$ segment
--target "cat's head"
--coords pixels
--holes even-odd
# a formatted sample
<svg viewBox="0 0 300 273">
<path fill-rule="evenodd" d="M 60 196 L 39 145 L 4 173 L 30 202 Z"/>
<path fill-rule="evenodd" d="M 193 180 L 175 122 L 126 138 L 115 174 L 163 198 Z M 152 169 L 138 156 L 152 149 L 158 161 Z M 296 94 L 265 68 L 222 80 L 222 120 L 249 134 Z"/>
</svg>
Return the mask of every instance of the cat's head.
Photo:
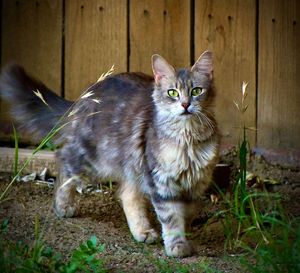
<svg viewBox="0 0 300 273">
<path fill-rule="evenodd" d="M 211 89 L 213 73 L 212 57 L 212 53 L 206 50 L 199 58 L 191 68 L 180 69 L 176 71 L 164 58 L 157 54 L 152 56 L 152 66 L 155 82 L 155 86 L 153 94 L 153 99 L 160 116 L 164 116 L 171 118 L 183 120 L 198 116 L 202 116 L 207 111 L 211 104 L 213 93 Z"/>
</svg>

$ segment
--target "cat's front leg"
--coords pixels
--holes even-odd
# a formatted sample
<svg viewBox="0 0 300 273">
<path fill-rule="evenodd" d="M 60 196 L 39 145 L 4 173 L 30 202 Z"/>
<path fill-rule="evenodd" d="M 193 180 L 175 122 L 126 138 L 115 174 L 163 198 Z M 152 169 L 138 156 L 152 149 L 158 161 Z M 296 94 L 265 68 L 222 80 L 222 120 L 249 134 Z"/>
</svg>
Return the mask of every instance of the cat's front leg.
<svg viewBox="0 0 300 273">
<path fill-rule="evenodd" d="M 152 195 L 152 202 L 156 211 L 158 218 L 162 225 L 162 234 L 167 255 L 173 257 L 182 257 L 191 256 L 193 252 L 193 248 L 190 242 L 186 239 L 187 233 L 186 227 L 187 225 L 186 213 L 189 206 L 185 201 L 164 198 L 157 194 Z"/>
<path fill-rule="evenodd" d="M 60 174 L 60 178 L 56 183 L 56 187 L 54 195 L 54 203 L 53 205 L 55 214 L 60 218 L 67 218 L 75 216 L 78 212 L 78 206 L 75 202 L 76 187 L 77 183 L 78 185 L 79 179 L 77 176 L 69 177 L 65 177 L 61 175 Z"/>
<path fill-rule="evenodd" d="M 144 195 L 140 190 L 138 186 L 133 184 L 130 182 L 123 182 L 121 185 L 120 196 L 128 224 L 128 225 L 133 236 L 138 242 L 148 243 L 152 243 L 157 240 L 158 236 L 157 232 L 152 228 L 147 216 L 146 207 L 146 199 Z"/>
</svg>

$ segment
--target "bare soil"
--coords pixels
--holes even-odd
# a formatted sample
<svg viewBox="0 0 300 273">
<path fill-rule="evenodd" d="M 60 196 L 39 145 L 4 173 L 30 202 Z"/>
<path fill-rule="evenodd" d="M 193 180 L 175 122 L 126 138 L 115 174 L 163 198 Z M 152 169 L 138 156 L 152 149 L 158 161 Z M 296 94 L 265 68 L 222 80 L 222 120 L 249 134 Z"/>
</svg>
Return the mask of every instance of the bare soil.
<svg viewBox="0 0 300 273">
<path fill-rule="evenodd" d="M 115 194 L 116 188 L 115 183 L 112 190 L 107 187 L 101 192 L 94 192 L 78 195 L 78 200 L 80 204 L 80 213 L 76 218 L 64 219 L 57 219 L 52 211 L 53 188 L 32 182 L 24 183 L 19 182 L 14 184 L 8 200 L 0 204 L 0 220 L 9 219 L 9 228 L 5 239 L 17 241 L 21 240 L 29 244 L 34 240 L 34 226 L 36 217 L 40 219 L 41 227 L 40 234 L 44 237 L 45 243 L 63 254 L 67 260 L 72 250 L 78 247 L 80 243 L 89 239 L 92 235 L 96 235 L 99 241 L 105 245 L 105 251 L 101 255 L 108 272 L 161 272 L 158 265 L 158 261 L 163 259 L 171 263 L 188 264 L 193 268 L 192 272 L 200 272 L 200 267 L 195 263 L 204 262 L 220 272 L 242 272 L 239 260 L 239 254 L 225 254 L 224 249 L 225 238 L 221 222 L 210 216 L 219 209 L 219 205 L 211 203 L 209 193 L 203 197 L 203 204 L 202 211 L 194 222 L 191 238 L 194 242 L 196 252 L 194 256 L 182 259 L 171 259 L 166 257 L 161 242 L 151 245 L 147 245 L 135 242 L 130 233 L 120 203 Z M 250 167 L 255 174 L 262 178 L 267 178 L 278 183 L 268 186 L 269 190 L 279 192 L 283 195 L 283 205 L 288 212 L 295 216 L 300 216 L 300 174 L 299 170 L 284 169 L 279 166 L 268 165 L 262 158 L 254 158 Z M 236 169 L 235 155 L 231 152 L 224 156 L 222 161 L 230 164 L 233 174 Z M 0 192 L 9 183 L 9 174 L 0 174 Z M 150 211 L 154 222 L 159 230 L 159 226 L 152 211 Z"/>
</svg>

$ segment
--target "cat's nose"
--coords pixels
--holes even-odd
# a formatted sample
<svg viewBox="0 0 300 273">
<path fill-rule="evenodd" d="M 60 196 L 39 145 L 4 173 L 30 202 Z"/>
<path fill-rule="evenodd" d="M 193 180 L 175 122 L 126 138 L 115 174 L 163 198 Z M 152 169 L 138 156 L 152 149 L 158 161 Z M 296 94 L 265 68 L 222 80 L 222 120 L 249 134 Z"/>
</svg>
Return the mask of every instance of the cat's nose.
<svg viewBox="0 0 300 273">
<path fill-rule="evenodd" d="M 187 110 L 190 105 L 190 103 L 182 103 L 182 107 Z"/>
</svg>

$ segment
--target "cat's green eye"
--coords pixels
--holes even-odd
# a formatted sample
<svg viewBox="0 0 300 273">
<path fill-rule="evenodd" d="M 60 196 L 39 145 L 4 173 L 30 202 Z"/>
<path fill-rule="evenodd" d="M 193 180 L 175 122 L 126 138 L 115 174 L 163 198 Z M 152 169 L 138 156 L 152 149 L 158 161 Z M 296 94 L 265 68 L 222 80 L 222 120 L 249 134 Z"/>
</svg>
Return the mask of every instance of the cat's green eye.
<svg viewBox="0 0 300 273">
<path fill-rule="evenodd" d="M 174 89 L 169 89 L 168 91 L 168 95 L 171 97 L 178 97 L 179 95 L 178 91 Z"/>
<path fill-rule="evenodd" d="M 191 94 L 193 96 L 197 96 L 201 95 L 204 91 L 205 90 L 199 87 L 196 87 L 192 89 Z"/>
</svg>

